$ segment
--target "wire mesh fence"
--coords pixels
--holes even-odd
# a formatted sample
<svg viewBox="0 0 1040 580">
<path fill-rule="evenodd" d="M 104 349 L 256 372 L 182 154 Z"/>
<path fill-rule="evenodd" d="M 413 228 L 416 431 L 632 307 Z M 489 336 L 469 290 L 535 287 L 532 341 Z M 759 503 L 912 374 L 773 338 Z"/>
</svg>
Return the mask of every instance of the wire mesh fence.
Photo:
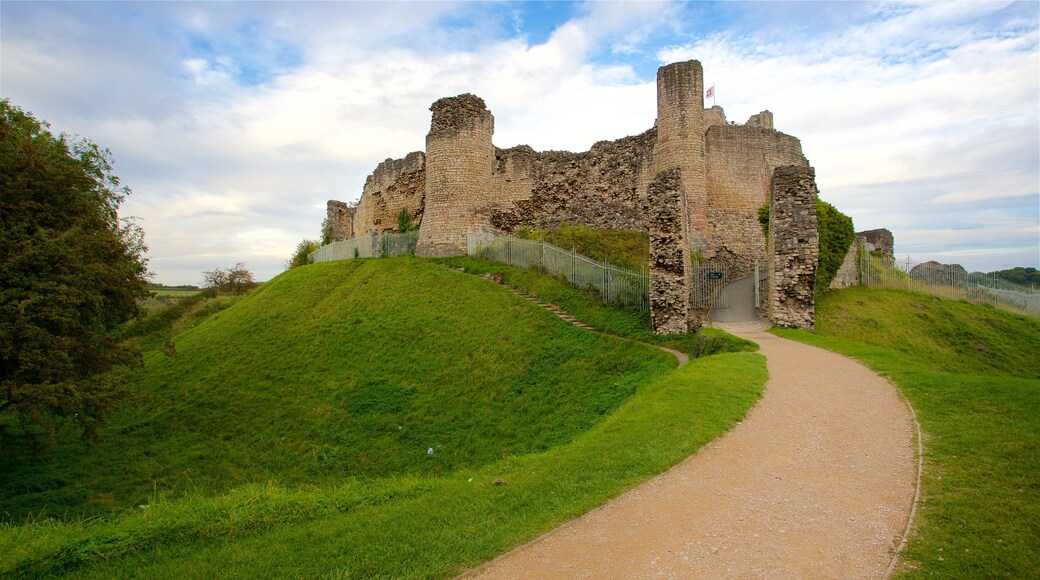
<svg viewBox="0 0 1040 580">
<path fill-rule="evenodd" d="M 958 265 L 941 264 L 934 262 L 915 263 L 908 257 L 902 260 L 893 260 L 866 252 L 861 259 L 861 276 L 862 284 L 869 287 L 902 289 L 923 292 L 954 300 L 965 299 L 975 303 L 986 304 L 1040 317 L 1040 289 L 1014 284 L 992 274 L 970 273 Z"/>
<path fill-rule="evenodd" d="M 313 263 L 356 258 L 391 257 L 406 255 L 414 255 L 418 236 L 418 231 L 403 233 L 394 233 L 375 236 L 365 236 L 343 241 L 334 242 L 322 247 L 310 254 Z"/>
<path fill-rule="evenodd" d="M 573 250 L 565 250 L 540 240 L 528 240 L 480 232 L 468 232 L 467 237 L 467 251 L 468 255 L 528 269 L 536 270 L 564 278 L 575 287 L 594 290 L 607 303 L 633 307 L 641 311 L 649 310 L 649 274 L 645 271 L 636 271 L 618 267 L 605 262 L 599 262 L 578 254 Z"/>
</svg>

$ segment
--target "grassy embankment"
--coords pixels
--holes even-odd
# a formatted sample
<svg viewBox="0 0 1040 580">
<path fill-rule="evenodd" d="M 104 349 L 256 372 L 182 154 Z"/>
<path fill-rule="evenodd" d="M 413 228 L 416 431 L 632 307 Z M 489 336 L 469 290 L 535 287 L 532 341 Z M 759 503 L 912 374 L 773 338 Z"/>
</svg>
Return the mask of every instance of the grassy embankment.
<svg viewBox="0 0 1040 580">
<path fill-rule="evenodd" d="M 655 335 L 651 328 L 649 311 L 641 313 L 628 309 L 606 307 L 591 293 L 574 288 L 555 278 L 533 271 L 508 266 L 494 262 L 467 257 L 439 258 L 440 263 L 474 274 L 500 274 L 503 283 L 517 288 L 550 304 L 554 304 L 577 319 L 606 333 L 646 343 L 669 347 L 696 357 L 722 352 L 755 351 L 758 347 L 754 343 L 712 328 L 702 328 L 697 334 L 679 335 Z"/>
<path fill-rule="evenodd" d="M 9 575 L 41 575 L 73 571 L 89 576 L 182 576 L 329 575 L 438 577 L 457 573 L 549 529 L 674 464 L 739 420 L 757 397 L 766 376 L 760 355 L 735 353 L 700 359 L 674 372 L 675 359 L 660 350 L 574 328 L 549 313 L 486 282 L 415 258 L 339 262 L 294 269 L 231 305 L 187 307 L 183 332 L 165 330 L 174 320 L 128 332 L 148 350 L 138 398 L 116 415 L 97 446 L 68 445 L 37 458 L 15 452 L 0 458 L 4 478 L 0 486 L 7 522 L 0 530 L 0 572 Z"/>
<path fill-rule="evenodd" d="M 1033 578 L 1040 576 L 1040 320 L 962 301 L 942 300 L 926 294 L 858 287 L 824 295 L 817 306 L 817 334 L 794 331 L 774 331 L 779 335 L 827 348 L 858 359 L 896 383 L 915 408 L 925 435 L 923 498 L 901 572 L 908 576 Z"/>
</svg>

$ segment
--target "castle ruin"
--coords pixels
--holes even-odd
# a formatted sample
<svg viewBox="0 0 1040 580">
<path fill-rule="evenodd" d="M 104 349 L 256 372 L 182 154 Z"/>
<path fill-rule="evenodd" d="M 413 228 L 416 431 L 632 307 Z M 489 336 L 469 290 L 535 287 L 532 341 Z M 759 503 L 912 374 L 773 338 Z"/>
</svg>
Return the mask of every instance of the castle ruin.
<svg viewBox="0 0 1040 580">
<path fill-rule="evenodd" d="M 439 99 L 431 106 L 432 118 L 424 152 L 413 152 L 401 159 L 386 159 L 367 179 L 356 209 L 332 200 L 328 206 L 328 224 L 334 240 L 396 231 L 398 214 L 404 209 L 419 226 L 417 255 L 442 256 L 466 254 L 466 231 L 511 233 L 522 226 L 550 230 L 563 222 L 595 228 L 649 231 L 651 238 L 651 300 L 655 331 L 680 332 L 699 327 L 701 315 L 690 309 L 690 258 L 695 254 L 725 263 L 732 279 L 751 275 L 757 262 L 765 263 L 767 243 L 756 212 L 769 197 L 775 169 L 786 166 L 810 168 L 798 139 L 773 129 L 773 114 L 764 110 L 741 125 L 728 121 L 721 106 L 705 109 L 703 74 L 699 61 L 686 61 L 662 66 L 657 73 L 657 117 L 654 127 L 638 135 L 596 143 L 587 152 L 535 151 L 526 144 L 504 149 L 493 146 L 494 118 L 483 100 L 471 93 Z"/>
</svg>

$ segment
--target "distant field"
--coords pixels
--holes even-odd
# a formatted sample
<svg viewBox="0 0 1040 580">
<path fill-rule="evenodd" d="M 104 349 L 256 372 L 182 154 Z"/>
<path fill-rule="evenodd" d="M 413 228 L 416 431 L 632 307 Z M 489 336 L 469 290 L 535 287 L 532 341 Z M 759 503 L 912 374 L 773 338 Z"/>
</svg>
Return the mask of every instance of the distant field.
<svg viewBox="0 0 1040 580">
<path fill-rule="evenodd" d="M 152 289 L 151 292 L 154 292 L 157 296 L 178 297 L 184 297 L 196 295 L 201 292 L 201 290 L 161 288 L 162 289 Z"/>
<path fill-rule="evenodd" d="M 915 408 L 924 432 L 925 459 L 924 496 L 901 574 L 912 577 L 969 578 L 1040 578 L 1040 320 L 996 309 L 912 292 L 857 287 L 826 294 L 817 306 L 817 335 L 789 330 L 775 333 L 856 357 L 897 384 Z"/>
</svg>

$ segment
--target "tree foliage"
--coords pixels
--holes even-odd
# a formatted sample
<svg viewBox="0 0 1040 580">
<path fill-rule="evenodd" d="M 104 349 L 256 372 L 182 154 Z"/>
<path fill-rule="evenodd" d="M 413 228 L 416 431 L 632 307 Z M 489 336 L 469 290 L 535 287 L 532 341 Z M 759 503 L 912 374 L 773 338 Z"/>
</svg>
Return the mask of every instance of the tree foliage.
<svg viewBox="0 0 1040 580">
<path fill-rule="evenodd" d="M 320 248 L 319 243 L 314 240 L 304 239 L 297 245 L 291 258 L 286 263 L 286 269 L 291 269 L 300 266 L 312 263 L 310 255 Z"/>
<path fill-rule="evenodd" d="M 418 225 L 414 223 L 411 213 L 406 208 L 402 208 L 397 217 L 398 225 L 398 233 L 406 233 L 420 229 Z"/>
<path fill-rule="evenodd" d="M 243 263 L 239 262 L 232 267 L 220 268 L 204 271 L 204 287 L 213 290 L 219 294 L 243 294 L 253 289 L 258 285 L 253 274 Z"/>
<path fill-rule="evenodd" d="M 62 424 L 72 420 L 86 436 L 96 437 L 98 427 L 126 390 L 115 368 L 140 365 L 140 352 L 117 342 L 116 329 L 139 313 L 137 299 L 147 296 L 147 272 L 143 232 L 133 222 L 119 219 L 118 207 L 130 192 L 112 172 L 111 153 L 86 139 L 51 134 L 47 124 L 5 100 L 0 101 L 0 429 L 11 424 L 6 418 L 15 417 L 25 434 L 37 441 L 42 436 L 54 444 Z"/>
<path fill-rule="evenodd" d="M 817 215 L 819 238 L 819 264 L 816 275 L 815 284 L 815 291 L 817 295 L 827 290 L 844 261 L 855 236 L 854 228 L 852 219 L 838 210 L 832 205 L 817 198 Z"/>
</svg>

